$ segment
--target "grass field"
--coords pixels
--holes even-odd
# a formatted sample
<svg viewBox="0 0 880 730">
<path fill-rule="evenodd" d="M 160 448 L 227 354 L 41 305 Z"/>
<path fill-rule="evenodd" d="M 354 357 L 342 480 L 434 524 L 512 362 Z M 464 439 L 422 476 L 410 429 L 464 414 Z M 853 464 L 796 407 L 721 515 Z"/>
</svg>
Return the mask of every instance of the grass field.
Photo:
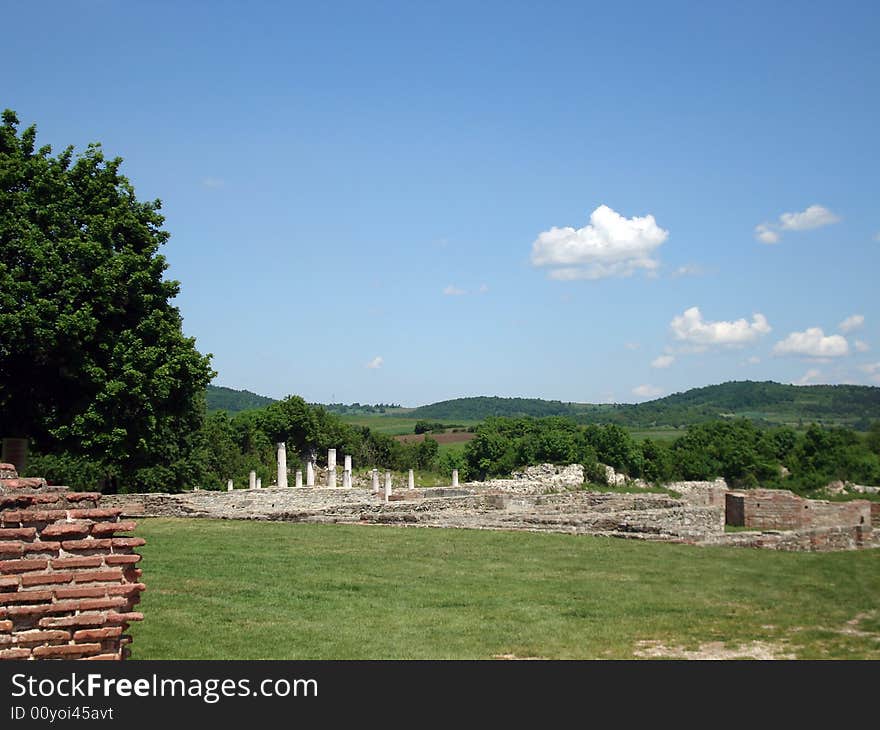
<svg viewBox="0 0 880 730">
<path fill-rule="evenodd" d="M 137 534 L 147 538 L 142 565 L 147 589 L 141 605 L 146 620 L 132 626 L 134 659 L 420 659 L 518 657 L 579 658 L 631 658 L 642 642 L 660 642 L 664 647 L 697 650 L 711 642 L 730 648 L 757 642 L 798 658 L 880 658 L 880 550 L 853 553 L 801 554 L 731 548 L 705 548 L 567 535 L 358 526 L 171 519 L 153 519 L 140 522 Z"/>
<path fill-rule="evenodd" d="M 365 414 L 363 415 L 344 415 L 339 417 L 346 423 L 359 426 L 367 426 L 372 430 L 389 435 L 413 434 L 416 423 L 425 419 L 413 418 L 392 414 L 388 415 L 378 414 Z M 468 420 L 455 421 L 456 426 L 467 427 L 478 424 L 480 421 Z"/>
</svg>

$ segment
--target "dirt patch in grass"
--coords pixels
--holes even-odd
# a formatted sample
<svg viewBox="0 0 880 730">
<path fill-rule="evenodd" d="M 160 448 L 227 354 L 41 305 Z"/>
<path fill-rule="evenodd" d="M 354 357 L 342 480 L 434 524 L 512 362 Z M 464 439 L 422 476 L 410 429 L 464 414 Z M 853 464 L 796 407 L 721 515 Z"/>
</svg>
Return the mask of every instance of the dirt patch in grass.
<svg viewBox="0 0 880 730">
<path fill-rule="evenodd" d="M 795 655 L 787 652 L 784 646 L 764 641 L 753 641 L 741 644 L 735 648 L 730 648 L 722 642 L 709 642 L 701 644 L 697 650 L 689 650 L 681 646 L 668 646 L 660 641 L 647 640 L 638 642 L 634 655 L 643 658 L 658 658 L 700 660 L 727 660 L 742 659 L 765 660 L 795 659 Z"/>
</svg>

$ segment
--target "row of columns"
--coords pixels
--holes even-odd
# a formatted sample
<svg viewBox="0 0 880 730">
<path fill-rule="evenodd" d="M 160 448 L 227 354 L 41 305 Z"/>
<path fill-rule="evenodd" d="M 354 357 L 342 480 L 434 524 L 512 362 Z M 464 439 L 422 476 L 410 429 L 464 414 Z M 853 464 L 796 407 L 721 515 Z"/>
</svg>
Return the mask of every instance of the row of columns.
<svg viewBox="0 0 880 730">
<path fill-rule="evenodd" d="M 277 447 L 277 467 L 278 471 L 277 486 L 281 488 L 287 488 L 288 482 L 286 452 L 286 446 L 285 442 L 278 442 Z M 328 466 L 327 487 L 336 487 L 336 449 L 328 449 Z M 342 488 L 352 488 L 352 459 L 350 455 L 345 455 L 344 460 L 343 479 Z M 308 460 L 306 474 L 306 486 L 315 487 L 315 467 L 312 459 Z M 257 477 L 255 470 L 250 470 L 249 475 L 249 489 L 262 489 L 261 478 Z M 386 470 L 384 491 L 386 502 L 391 493 L 391 472 Z M 379 493 L 379 484 L 378 469 L 373 468 L 372 473 L 372 489 L 373 493 Z M 303 485 L 303 475 L 301 470 L 297 470 L 295 474 L 295 486 L 300 489 Z M 411 468 L 408 472 L 407 485 L 409 489 L 415 489 L 414 472 Z M 452 471 L 452 487 L 459 487 L 458 469 Z M 227 484 L 227 491 L 233 491 L 233 479 L 228 479 Z"/>
</svg>

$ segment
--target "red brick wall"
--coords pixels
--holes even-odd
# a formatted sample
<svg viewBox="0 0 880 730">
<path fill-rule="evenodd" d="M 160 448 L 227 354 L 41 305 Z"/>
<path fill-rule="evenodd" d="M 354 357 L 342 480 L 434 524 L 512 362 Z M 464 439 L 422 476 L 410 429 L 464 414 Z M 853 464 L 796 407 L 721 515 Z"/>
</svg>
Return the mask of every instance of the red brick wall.
<svg viewBox="0 0 880 730">
<path fill-rule="evenodd" d="M 758 529 L 788 530 L 806 528 L 829 527 L 871 526 L 871 504 L 864 500 L 837 503 L 803 498 L 787 490 L 755 489 L 727 494 L 727 524 Z"/>
<path fill-rule="evenodd" d="M 145 587 L 141 581 L 140 557 L 133 549 L 144 544 L 144 539 L 117 535 L 134 530 L 135 522 L 120 521 L 121 510 L 100 508 L 100 494 L 71 492 L 65 487 L 48 487 L 42 479 L 19 479 L 11 465 L 0 463 L 0 659 L 41 659 L 45 658 L 117 660 L 127 658 L 130 639 L 125 633 L 130 622 L 144 618 L 133 609 Z"/>
</svg>

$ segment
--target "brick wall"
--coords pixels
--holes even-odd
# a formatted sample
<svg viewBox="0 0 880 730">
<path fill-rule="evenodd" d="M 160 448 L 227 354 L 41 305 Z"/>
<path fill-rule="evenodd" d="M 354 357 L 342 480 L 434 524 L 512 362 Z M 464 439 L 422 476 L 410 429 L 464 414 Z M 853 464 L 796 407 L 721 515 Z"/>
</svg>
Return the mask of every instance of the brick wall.
<svg viewBox="0 0 880 730">
<path fill-rule="evenodd" d="M 121 510 L 101 507 L 101 494 L 71 492 L 65 487 L 49 487 L 43 479 L 19 478 L 11 464 L 0 464 L 0 659 L 125 659 L 131 639 L 124 633 L 130 622 L 143 619 L 142 614 L 132 611 L 145 587 L 141 581 L 141 570 L 136 566 L 141 557 L 133 549 L 144 544 L 144 539 L 117 535 L 134 530 L 135 522 L 120 521 Z"/>
<path fill-rule="evenodd" d="M 726 522 L 730 525 L 758 529 L 789 530 L 806 528 L 863 526 L 871 527 L 871 504 L 865 500 L 856 500 L 848 502 L 833 502 L 805 499 L 787 490 L 755 489 L 746 491 L 727 493 L 726 498 Z"/>
</svg>

